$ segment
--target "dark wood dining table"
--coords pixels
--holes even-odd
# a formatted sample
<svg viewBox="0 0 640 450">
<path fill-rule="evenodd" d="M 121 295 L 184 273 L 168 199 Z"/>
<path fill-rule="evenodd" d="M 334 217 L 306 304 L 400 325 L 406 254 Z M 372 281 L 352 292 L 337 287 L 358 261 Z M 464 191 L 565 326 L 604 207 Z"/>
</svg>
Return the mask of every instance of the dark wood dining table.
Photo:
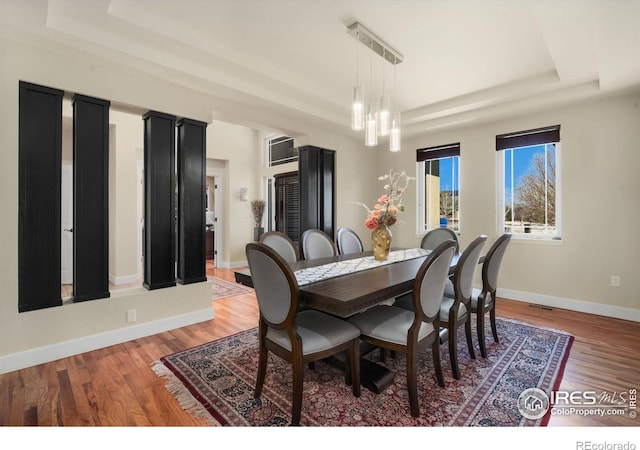
<svg viewBox="0 0 640 450">
<path fill-rule="evenodd" d="M 412 290 L 417 272 L 428 255 L 412 259 L 404 260 L 357 272 L 346 274 L 300 286 L 300 301 L 310 307 L 342 318 L 346 318 L 391 298 L 397 297 Z M 291 264 L 291 268 L 295 271 L 306 268 L 319 266 L 342 260 L 358 258 L 372 255 L 371 251 L 366 252 L 297 262 Z M 456 254 L 451 263 L 450 274 L 454 271 L 460 255 Z"/>
</svg>

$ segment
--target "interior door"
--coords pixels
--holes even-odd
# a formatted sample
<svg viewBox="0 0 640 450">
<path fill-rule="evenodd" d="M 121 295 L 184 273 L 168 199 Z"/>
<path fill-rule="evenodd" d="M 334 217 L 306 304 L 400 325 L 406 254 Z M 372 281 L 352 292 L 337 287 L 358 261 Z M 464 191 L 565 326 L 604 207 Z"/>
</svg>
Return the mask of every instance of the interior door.
<svg viewBox="0 0 640 450">
<path fill-rule="evenodd" d="M 293 242 L 299 248 L 300 236 L 300 192 L 297 172 L 275 175 L 276 217 L 276 230 L 286 234 Z"/>
<path fill-rule="evenodd" d="M 72 228 L 73 224 L 73 165 L 64 163 L 62 166 L 61 183 L 61 274 L 61 284 L 73 284 L 73 232 Z"/>
</svg>

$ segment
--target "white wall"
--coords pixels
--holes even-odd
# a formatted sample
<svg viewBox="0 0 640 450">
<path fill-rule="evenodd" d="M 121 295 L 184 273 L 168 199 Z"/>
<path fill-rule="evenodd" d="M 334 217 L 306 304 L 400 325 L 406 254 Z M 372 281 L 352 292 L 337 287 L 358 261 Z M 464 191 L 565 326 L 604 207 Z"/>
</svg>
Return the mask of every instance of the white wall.
<svg viewBox="0 0 640 450">
<path fill-rule="evenodd" d="M 637 225 L 640 220 L 640 178 L 637 174 L 640 163 L 640 96 L 635 95 L 582 103 L 563 108 L 460 130 L 429 134 L 406 142 L 401 154 L 385 154 L 378 170 L 401 167 L 415 174 L 415 149 L 455 142 L 461 143 L 460 179 L 461 248 L 465 246 L 479 234 L 489 235 L 488 247 L 497 236 L 497 197 L 495 135 L 556 124 L 561 124 L 562 241 L 554 242 L 513 240 L 506 254 L 500 278 L 500 291 L 503 296 L 538 303 L 640 321 L 640 281 L 637 258 L 640 253 L 640 238 Z M 416 245 L 421 237 L 416 232 L 415 190 L 411 190 L 407 200 L 406 227 L 394 227 L 394 243 L 405 246 Z M 610 274 L 621 277 L 621 287 L 610 287 Z"/>
</svg>

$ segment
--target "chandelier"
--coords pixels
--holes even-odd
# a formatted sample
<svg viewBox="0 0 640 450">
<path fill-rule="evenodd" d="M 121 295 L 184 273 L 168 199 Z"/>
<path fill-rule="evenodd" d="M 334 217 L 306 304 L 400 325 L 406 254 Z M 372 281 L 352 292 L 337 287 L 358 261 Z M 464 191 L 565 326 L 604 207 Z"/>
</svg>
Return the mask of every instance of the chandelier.
<svg viewBox="0 0 640 450">
<path fill-rule="evenodd" d="M 360 131 L 364 130 L 365 138 L 365 145 L 371 147 L 378 145 L 378 137 L 389 136 L 389 151 L 396 152 L 401 150 L 400 112 L 392 110 L 391 97 L 385 82 L 385 62 L 392 64 L 394 69 L 393 81 L 395 94 L 395 67 L 404 60 L 404 56 L 395 50 L 358 22 L 348 27 L 348 33 L 369 49 L 370 63 L 368 92 L 369 90 L 369 99 L 365 95 L 365 86 L 361 83 L 359 65 L 359 50 L 356 57 L 356 81 L 353 90 L 352 115 L 351 126 L 353 130 Z M 380 55 L 382 64 L 382 85 L 378 96 L 374 97 L 376 90 L 374 83 L 374 55 Z"/>
</svg>

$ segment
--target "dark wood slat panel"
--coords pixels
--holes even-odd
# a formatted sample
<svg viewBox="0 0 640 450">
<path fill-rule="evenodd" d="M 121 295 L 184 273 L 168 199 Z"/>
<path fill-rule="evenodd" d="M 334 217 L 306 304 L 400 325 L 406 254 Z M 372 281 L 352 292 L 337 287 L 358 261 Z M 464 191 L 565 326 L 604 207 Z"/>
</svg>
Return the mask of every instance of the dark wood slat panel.
<svg viewBox="0 0 640 450">
<path fill-rule="evenodd" d="M 109 211 L 108 202 L 109 188 L 108 184 L 109 136 L 109 101 L 79 95 L 75 95 L 73 101 L 74 114 L 73 143 L 74 178 L 73 253 L 73 293 L 74 301 L 84 301 L 109 297 Z"/>
<path fill-rule="evenodd" d="M 175 147 L 175 132 L 176 116 L 150 111 L 143 116 L 145 128 L 144 134 L 145 200 L 145 237 L 144 286 L 148 289 L 155 289 L 175 286 L 176 216 Z"/>
<path fill-rule="evenodd" d="M 185 284 L 206 281 L 205 264 L 206 255 L 205 234 L 206 186 L 206 123 L 187 119 L 183 119 L 178 122 L 178 227 L 178 252 L 177 279 L 181 284 Z"/>
<path fill-rule="evenodd" d="M 315 228 L 325 231 L 333 240 L 335 236 L 335 151 L 312 146 L 299 147 L 300 222 L 300 232 L 304 233 L 307 229 Z"/>
<path fill-rule="evenodd" d="M 63 91 L 27 83 L 21 81 L 19 87 L 19 196 L 18 241 L 18 285 L 19 289 L 18 310 L 22 312 L 62 305 L 61 292 L 61 174 L 62 148 L 62 105 Z"/>
</svg>

